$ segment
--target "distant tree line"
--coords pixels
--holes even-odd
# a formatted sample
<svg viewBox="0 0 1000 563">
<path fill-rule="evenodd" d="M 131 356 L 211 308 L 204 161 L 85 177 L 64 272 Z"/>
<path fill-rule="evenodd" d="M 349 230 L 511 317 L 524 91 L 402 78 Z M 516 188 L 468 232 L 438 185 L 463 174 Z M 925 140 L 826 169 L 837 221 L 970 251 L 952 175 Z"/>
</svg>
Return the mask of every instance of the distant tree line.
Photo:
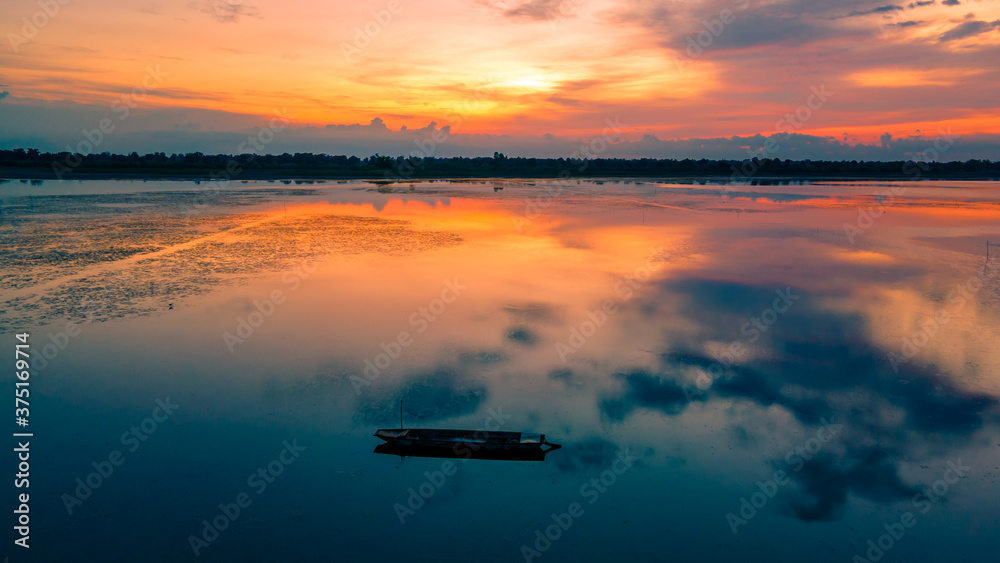
<svg viewBox="0 0 1000 563">
<path fill-rule="evenodd" d="M 34 149 L 0 150 L 0 175 L 54 176 L 63 177 L 74 174 L 90 174 L 211 177 L 225 174 L 247 178 L 310 177 L 318 178 L 353 177 L 405 180 L 411 178 L 476 177 L 504 176 L 509 177 L 708 176 L 751 181 L 757 178 L 775 177 L 918 178 L 1000 178 L 1000 161 L 970 160 L 962 162 L 886 161 L 825 161 L 758 158 L 738 160 L 623 158 L 572 159 L 509 157 L 497 152 L 493 157 L 414 158 L 385 156 L 377 154 L 364 158 L 312 153 L 280 154 L 207 155 L 199 152 L 182 154 L 150 153 L 113 154 L 108 152 L 85 155 L 69 153 L 44 153 Z"/>
</svg>

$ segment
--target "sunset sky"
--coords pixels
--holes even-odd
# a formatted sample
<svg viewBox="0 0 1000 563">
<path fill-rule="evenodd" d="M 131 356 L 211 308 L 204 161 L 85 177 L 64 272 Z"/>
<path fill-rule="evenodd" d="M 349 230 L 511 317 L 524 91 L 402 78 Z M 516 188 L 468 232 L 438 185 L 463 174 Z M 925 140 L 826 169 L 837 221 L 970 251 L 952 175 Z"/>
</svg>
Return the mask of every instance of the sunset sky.
<svg viewBox="0 0 1000 563">
<path fill-rule="evenodd" d="M 1000 5 L 991 1 L 955 0 L 890 3 L 886 1 L 752 0 L 669 1 L 645 0 L 362 0 L 330 2 L 315 0 L 52 0 L 51 16 L 36 2 L 4 2 L 0 19 L 0 146 L 66 150 L 107 117 L 116 125 L 97 150 L 236 152 L 239 135 L 267 125 L 277 112 L 291 119 L 268 152 L 307 151 L 405 154 L 421 136 L 445 127 L 453 138 L 439 153 L 491 154 L 494 146 L 508 152 L 552 156 L 619 123 L 621 145 L 607 154 L 672 156 L 694 140 L 795 132 L 843 145 L 889 149 L 895 140 L 934 139 L 944 130 L 961 137 L 970 156 L 997 158 L 1000 136 Z"/>
</svg>

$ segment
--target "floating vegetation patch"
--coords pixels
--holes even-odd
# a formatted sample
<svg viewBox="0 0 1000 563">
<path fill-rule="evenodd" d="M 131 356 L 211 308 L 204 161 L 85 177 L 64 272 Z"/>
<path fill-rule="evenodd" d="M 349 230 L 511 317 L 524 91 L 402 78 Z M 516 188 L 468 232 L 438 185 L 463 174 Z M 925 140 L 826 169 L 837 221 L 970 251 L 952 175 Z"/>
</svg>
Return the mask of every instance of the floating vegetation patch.
<svg viewBox="0 0 1000 563">
<path fill-rule="evenodd" d="M 457 234 L 413 229 L 407 221 L 333 214 L 274 216 L 257 213 L 224 213 L 227 207 L 259 204 L 277 196 L 312 195 L 312 190 L 254 190 L 223 191 L 212 196 L 212 206 L 197 208 L 191 192 L 183 192 L 18 198 L 4 207 L 0 227 L 0 259 L 5 266 L 0 273 L 0 332 L 15 326 L 48 324 L 59 320 L 96 321 L 147 314 L 171 308 L 177 301 L 225 286 L 244 283 L 257 276 L 277 272 L 312 259 L 320 260 L 329 255 L 374 253 L 400 255 L 447 247 L 462 242 Z"/>
<path fill-rule="evenodd" d="M 537 335 L 528 328 L 520 326 L 510 328 L 506 331 L 505 335 L 508 340 L 525 345 L 533 345 L 537 343 L 538 339 Z"/>
</svg>

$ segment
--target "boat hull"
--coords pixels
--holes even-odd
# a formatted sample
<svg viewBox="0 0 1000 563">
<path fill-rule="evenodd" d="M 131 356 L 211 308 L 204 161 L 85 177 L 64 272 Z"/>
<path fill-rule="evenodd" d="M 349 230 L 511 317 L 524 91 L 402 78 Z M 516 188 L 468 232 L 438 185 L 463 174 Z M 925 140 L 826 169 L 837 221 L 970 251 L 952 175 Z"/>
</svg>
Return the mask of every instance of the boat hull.
<svg viewBox="0 0 1000 563">
<path fill-rule="evenodd" d="M 386 442 L 375 447 L 375 453 L 397 455 L 404 457 L 420 457 L 525 461 L 544 461 L 545 454 L 562 446 L 547 442 L 544 435 L 513 432 L 489 432 L 482 430 L 411 429 L 380 429 L 374 435 Z"/>
</svg>

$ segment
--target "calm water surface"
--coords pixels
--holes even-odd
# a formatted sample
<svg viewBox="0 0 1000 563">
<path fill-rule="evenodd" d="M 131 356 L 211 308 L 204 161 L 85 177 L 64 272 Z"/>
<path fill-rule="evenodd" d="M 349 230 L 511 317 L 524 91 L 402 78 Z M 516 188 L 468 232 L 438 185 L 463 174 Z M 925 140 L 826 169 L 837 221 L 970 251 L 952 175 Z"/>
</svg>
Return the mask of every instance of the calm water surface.
<svg viewBox="0 0 1000 563">
<path fill-rule="evenodd" d="M 740 185 L 643 181 L 528 181 L 397 184 L 247 182 L 216 188 L 189 182 L 88 181 L 0 184 L 2 253 L 1 357 L 13 363 L 14 333 L 28 330 L 35 358 L 31 384 L 31 550 L 7 547 L 11 561 L 798 561 L 983 561 L 995 556 L 1000 516 L 1000 286 L 997 261 L 986 262 L 986 241 L 1000 242 L 1000 188 L 989 182 L 873 182 Z M 399 426 L 398 400 L 407 426 L 543 432 L 562 447 L 543 462 L 455 461 L 375 455 L 375 428 Z"/>
</svg>

